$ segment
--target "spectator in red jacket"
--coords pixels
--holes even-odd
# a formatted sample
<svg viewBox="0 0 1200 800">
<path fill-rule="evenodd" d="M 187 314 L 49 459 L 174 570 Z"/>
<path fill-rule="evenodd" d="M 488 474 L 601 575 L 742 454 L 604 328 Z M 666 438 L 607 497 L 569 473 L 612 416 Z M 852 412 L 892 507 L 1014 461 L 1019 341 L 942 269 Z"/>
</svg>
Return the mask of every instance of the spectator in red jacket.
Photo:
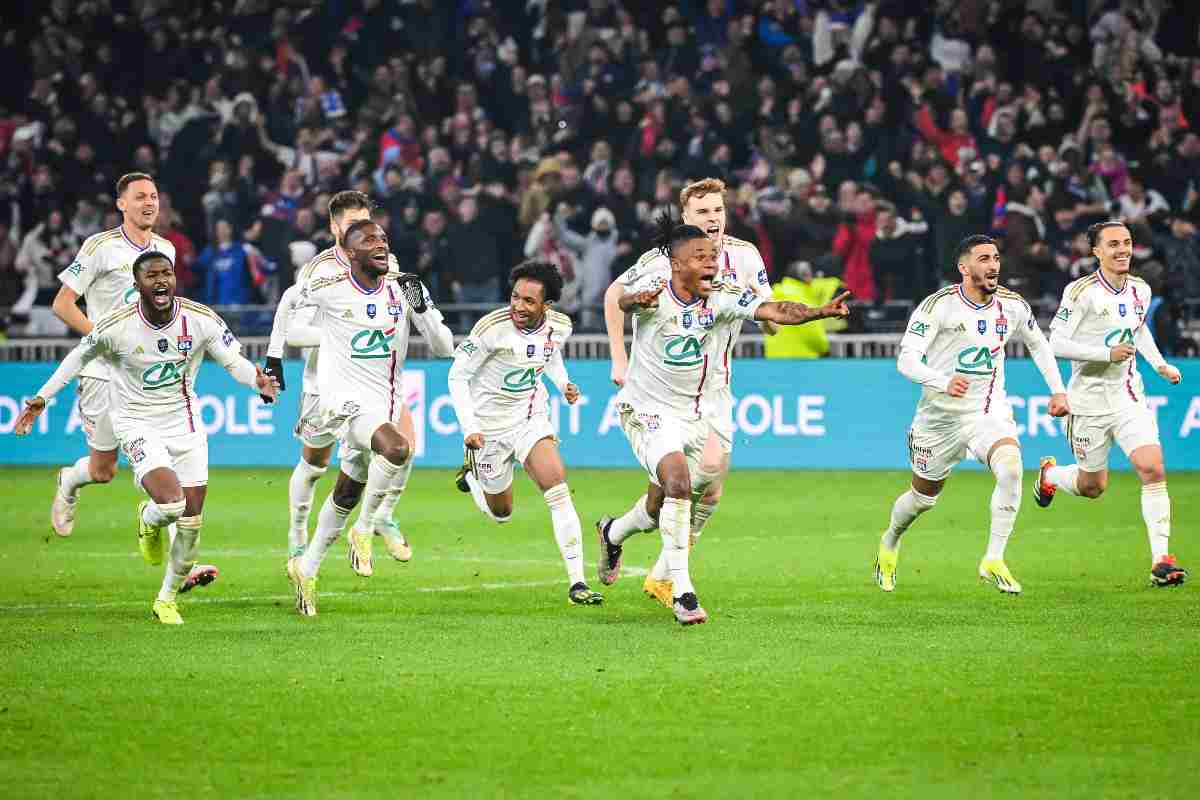
<svg viewBox="0 0 1200 800">
<path fill-rule="evenodd" d="M 952 109 L 950 116 L 950 130 L 941 129 L 935 122 L 929 105 L 923 103 L 915 115 L 914 123 L 923 136 L 933 145 L 937 147 L 943 158 L 957 169 L 962 159 L 972 159 L 979 153 L 975 137 L 969 132 L 969 120 L 966 111 L 960 108 Z"/>
<path fill-rule="evenodd" d="M 876 233 L 875 216 L 875 198 L 869 190 L 861 189 L 856 199 L 855 216 L 839 225 L 833 244 L 833 252 L 843 259 L 843 282 L 857 300 L 872 301 L 876 299 L 876 286 L 869 257 L 871 245 Z"/>
</svg>

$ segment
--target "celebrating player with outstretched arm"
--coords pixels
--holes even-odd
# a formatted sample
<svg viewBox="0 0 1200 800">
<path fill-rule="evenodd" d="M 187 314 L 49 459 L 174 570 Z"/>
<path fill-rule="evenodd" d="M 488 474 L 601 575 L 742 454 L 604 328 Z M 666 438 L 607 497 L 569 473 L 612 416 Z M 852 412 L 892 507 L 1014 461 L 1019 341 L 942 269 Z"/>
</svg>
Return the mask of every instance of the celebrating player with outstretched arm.
<svg viewBox="0 0 1200 800">
<path fill-rule="evenodd" d="M 729 338 L 730 329 L 750 320 L 788 325 L 847 315 L 846 292 L 819 309 L 797 303 L 766 301 L 752 290 L 718 282 L 718 249 L 701 228 L 691 225 L 674 225 L 666 215 L 660 219 L 659 243 L 672 268 L 667 280 L 656 274 L 639 278 L 619 300 L 621 311 L 636 314 L 632 354 L 625 383 L 618 396 L 621 424 L 637 459 L 658 491 L 650 491 L 644 505 L 648 516 L 658 521 L 672 594 L 671 607 L 677 621 L 685 625 L 705 622 L 708 614 L 700 605 L 689 575 L 688 562 L 693 497 L 704 492 L 701 456 L 710 435 L 717 434 L 727 455 L 731 442 L 725 438 L 720 417 L 712 412 L 707 392 L 712 391 L 710 374 Z M 610 585 L 619 573 L 625 536 L 613 537 L 608 527 L 600 527 L 600 581 Z"/>
<path fill-rule="evenodd" d="M 920 515 L 933 507 L 951 470 L 968 454 L 989 468 L 997 479 L 991 499 L 991 526 L 987 549 L 978 569 L 980 578 L 993 583 L 1002 592 L 1019 594 L 1022 589 L 1004 562 L 1005 548 L 1014 526 L 1021 500 L 1022 460 L 1013 414 L 1005 390 L 1005 345 L 1014 338 L 1023 341 L 1052 393 L 1048 413 L 1061 417 L 1069 411 L 1065 390 L 1048 343 L 1035 322 L 1030 306 L 1017 294 L 1000 286 L 1001 257 L 993 238 L 973 234 L 958 244 L 957 260 L 962 282 L 935 292 L 920 303 L 901 342 L 898 363 L 899 372 L 924 388 L 907 438 L 913 483 L 893 504 L 890 523 L 879 545 L 874 575 L 880 588 L 888 593 L 895 590 L 900 537 Z"/>
<path fill-rule="evenodd" d="M 742 325 L 727 327 L 723 341 L 716 344 L 705 393 L 705 415 L 713 425 L 697 473 L 697 484 L 705 487 L 703 493 L 693 497 L 691 516 L 692 542 L 697 540 L 711 516 L 715 513 L 723 493 L 723 479 L 729 468 L 733 438 L 733 398 L 731 390 L 731 359 Z M 765 265 L 757 248 L 752 243 L 726 235 L 725 183 L 713 177 L 687 184 L 679 194 L 683 223 L 699 227 L 716 247 L 718 259 L 718 278 L 722 284 L 751 291 L 763 299 L 770 299 L 772 294 Z M 605 321 L 609 339 L 613 381 L 619 386 L 624 384 L 628 365 L 624 339 L 625 312 L 619 306 L 619 298 L 640 280 L 658 276 L 664 283 L 672 277 L 670 259 L 656 246 L 643 254 L 634 265 L 612 283 L 605 295 Z M 641 498 L 625 513 L 615 518 L 603 517 L 596 523 L 598 532 L 606 531 L 619 540 L 635 532 L 654 529 L 656 523 L 646 510 L 647 505 L 657 507 L 662 497 L 652 498 L 657 488 L 651 485 L 646 496 Z M 664 560 L 659 560 L 644 581 L 644 591 L 668 608 L 672 606 L 671 585 Z M 759 322 L 760 327 L 769 335 L 777 330 L 773 322 Z"/>
<path fill-rule="evenodd" d="M 344 233 L 353 223 L 371 218 L 372 203 L 368 195 L 348 189 L 334 195 L 329 203 L 330 227 L 336 245 L 318 254 L 299 271 L 296 284 L 286 291 L 280 301 L 267 354 L 265 370 L 284 384 L 282 362 L 285 344 L 303 348 L 305 364 L 299 417 L 294 431 L 302 443 L 302 452 L 289 481 L 289 520 L 288 544 L 290 557 L 302 553 L 308 538 L 308 521 L 317 482 L 326 470 L 332 454 L 332 444 L 318 447 L 309 438 L 321 406 L 317 375 L 321 329 L 315 305 L 301 308 L 292 313 L 298 293 L 305 282 L 315 277 L 335 277 L 350 269 L 344 243 Z M 373 573 L 372 533 L 383 537 L 390 555 L 404 563 L 412 558 L 412 548 L 392 518 L 394 508 L 406 486 L 414 460 L 409 459 L 395 487 L 380 502 L 372 520 L 357 523 L 348 537 L 350 564 L 357 574 L 367 576 Z M 407 303 L 409 318 L 398 323 L 393 347 L 401 364 L 406 354 L 410 319 L 429 343 L 434 356 L 449 357 L 453 349 L 453 335 L 442 321 L 442 317 L 425 293 L 424 311 L 418 313 Z M 413 420 L 407 404 L 401 403 L 397 422 L 408 441 L 415 439 Z M 394 256 L 389 255 L 389 272 L 400 275 L 399 266 Z"/>
<path fill-rule="evenodd" d="M 17 433 L 26 434 L 49 400 L 97 358 L 111 366 L 110 379 L 114 382 L 113 433 L 134 471 L 135 480 L 152 499 L 138 506 L 139 546 L 148 563 L 159 564 L 163 559 L 163 529 L 174 522 L 177 526 L 160 591 L 151 608 L 156 618 L 164 624 L 182 624 L 175 600 L 195 563 L 208 477 L 207 441 L 196 402 L 195 377 L 205 352 L 223 366 L 237 381 L 273 400 L 278 384 L 240 354 L 236 340 L 223 321 L 208 306 L 175 297 L 174 264 L 162 253 L 146 252 L 133 261 L 132 272 L 139 299 L 136 304 L 122 307 L 99 320 L 93 329 L 69 355 L 31 401 L 17 423 Z"/>
<path fill-rule="evenodd" d="M 1047 507 L 1059 489 L 1070 495 L 1098 498 L 1108 485 L 1108 455 L 1114 440 L 1128 457 L 1142 483 L 1141 505 L 1151 550 L 1151 582 L 1157 587 L 1182 584 L 1188 575 L 1169 552 L 1171 509 L 1155 412 L 1148 404 L 1135 356 L 1140 352 L 1160 376 L 1174 384 L 1181 382 L 1181 372 L 1164 360 L 1146 323 L 1152 300 L 1149 284 L 1129 272 L 1133 246 L 1130 230 L 1120 221 L 1108 221 L 1092 225 L 1087 234 L 1100 268 L 1067 286 L 1051 327 L 1051 344 L 1056 355 L 1072 361 L 1072 374 L 1068 389 L 1071 407 L 1066 433 L 1077 464 L 1060 468 L 1051 457 L 1042 458 L 1035 494 L 1039 506 Z"/>
<path fill-rule="evenodd" d="M 568 486 L 555 432 L 549 418 L 548 393 L 541 378 L 545 373 L 571 405 L 579 399 L 579 390 L 569 380 L 561 351 L 573 328 L 569 317 L 549 308 L 562 297 L 563 278 L 554 264 L 530 261 L 520 264 L 511 272 L 512 290 L 510 304 L 481 318 L 458 348 L 447 380 L 463 436 L 466 460 L 456 479 L 459 490 L 470 493 L 481 511 L 500 524 L 509 521 L 513 506 L 512 480 L 515 463 L 520 462 L 541 491 L 550 510 L 554 534 L 568 574 L 568 600 L 575 605 L 600 605 L 603 595 L 590 589 L 584 578 L 580 523 Z"/>
<path fill-rule="evenodd" d="M 287 573 L 295 588 L 297 609 L 304 617 L 317 615 L 317 572 L 331 544 L 341 535 L 351 512 L 366 489 L 366 498 L 355 526 L 358 530 L 370 525 L 383 498 L 398 491 L 413 446 L 397 423 L 404 400 L 401 385 L 402 363 L 395 348 L 400 326 L 408 318 L 406 304 L 423 313 L 424 292 L 415 274 L 389 275 L 390 254 L 385 230 L 371 220 L 359 220 L 345 230 L 344 242 L 350 269 L 333 275 L 314 275 L 304 282 L 293 302 L 282 310 L 282 330 L 288 330 L 290 313 L 295 307 L 316 306 L 321 321 L 320 356 L 317 377 L 321 405 L 306 421 L 306 443 L 313 447 L 328 447 L 340 439 L 344 446 L 338 482 L 319 513 L 317 530 L 301 555 L 288 558 Z"/>
</svg>

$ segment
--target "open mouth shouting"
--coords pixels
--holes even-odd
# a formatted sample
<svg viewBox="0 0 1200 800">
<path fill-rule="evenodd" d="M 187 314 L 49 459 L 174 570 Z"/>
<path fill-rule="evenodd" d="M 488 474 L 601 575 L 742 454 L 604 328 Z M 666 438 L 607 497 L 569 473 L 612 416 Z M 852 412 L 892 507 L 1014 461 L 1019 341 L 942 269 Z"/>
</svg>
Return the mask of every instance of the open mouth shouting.
<svg viewBox="0 0 1200 800">
<path fill-rule="evenodd" d="M 151 295 L 152 302 L 155 308 L 164 309 L 168 307 L 172 301 L 169 289 L 167 285 L 163 284 L 155 287 Z"/>
<path fill-rule="evenodd" d="M 385 246 L 374 250 L 371 255 L 370 260 L 374 266 L 383 272 L 388 270 L 388 260 L 389 251 Z"/>
<path fill-rule="evenodd" d="M 699 275 L 698 284 L 703 294 L 709 294 L 712 290 L 716 274 L 716 270 L 706 270 Z"/>
</svg>

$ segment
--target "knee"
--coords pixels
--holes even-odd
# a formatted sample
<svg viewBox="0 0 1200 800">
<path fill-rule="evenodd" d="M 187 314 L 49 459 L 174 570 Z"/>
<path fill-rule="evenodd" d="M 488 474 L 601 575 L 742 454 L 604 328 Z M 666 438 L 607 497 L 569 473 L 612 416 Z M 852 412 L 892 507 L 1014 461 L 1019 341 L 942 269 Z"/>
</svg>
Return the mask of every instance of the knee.
<svg viewBox="0 0 1200 800">
<path fill-rule="evenodd" d="M 663 484 L 663 491 L 667 497 L 682 499 L 690 499 L 691 491 L 691 484 L 688 476 L 686 472 L 680 475 L 673 474 L 667 477 Z"/>
<path fill-rule="evenodd" d="M 323 470 L 327 468 L 331 459 L 331 452 L 328 449 L 316 451 L 306 451 L 303 455 L 303 460 L 311 467 L 315 469 Z"/>
<path fill-rule="evenodd" d="M 410 450 L 406 439 L 402 436 L 397 436 L 394 440 L 390 440 L 380 452 L 381 456 L 394 465 L 398 466 L 402 466 L 408 461 Z"/>
<path fill-rule="evenodd" d="M 1141 481 L 1144 485 L 1164 482 L 1166 478 L 1165 466 L 1160 462 L 1140 469 L 1138 471 Z"/>
<path fill-rule="evenodd" d="M 350 509 L 356 506 L 361 496 L 362 490 L 362 486 L 358 484 L 343 485 L 339 484 L 334 490 L 332 497 L 333 503 L 344 509 Z"/>
<path fill-rule="evenodd" d="M 511 518 L 513 507 L 511 499 L 501 497 L 494 499 L 488 498 L 488 506 L 498 523 L 507 523 Z"/>
<path fill-rule="evenodd" d="M 1079 480 L 1078 485 L 1079 493 L 1086 498 L 1093 499 L 1099 498 L 1106 490 L 1107 478 L 1096 478 L 1087 481 Z"/>
<path fill-rule="evenodd" d="M 89 462 L 89 471 L 90 475 L 95 482 L 103 484 L 108 483 L 113 481 L 118 471 L 118 462 L 114 459 L 111 463 L 107 462 L 102 462 L 98 463 L 94 461 Z"/>
<path fill-rule="evenodd" d="M 991 463 L 991 469 L 999 485 L 1010 490 L 1014 490 L 1019 493 L 1022 485 L 1023 469 L 1020 452 L 1016 447 L 1007 446 L 999 449 L 993 456 Z"/>
</svg>

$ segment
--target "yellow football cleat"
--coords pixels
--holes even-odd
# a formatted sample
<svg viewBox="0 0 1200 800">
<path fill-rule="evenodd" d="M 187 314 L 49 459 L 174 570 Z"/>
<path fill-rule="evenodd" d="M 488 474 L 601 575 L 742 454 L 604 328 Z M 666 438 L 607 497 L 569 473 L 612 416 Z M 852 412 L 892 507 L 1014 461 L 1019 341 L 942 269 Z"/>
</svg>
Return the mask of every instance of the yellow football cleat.
<svg viewBox="0 0 1200 800">
<path fill-rule="evenodd" d="M 352 569 L 358 576 L 370 578 L 373 574 L 373 547 L 372 534 L 368 532 L 361 532 L 352 529 L 348 536 L 348 556 Z"/>
<path fill-rule="evenodd" d="M 137 512 L 138 526 L 138 540 L 139 550 L 144 560 L 150 565 L 159 565 L 163 562 L 164 543 L 161 528 L 151 526 L 145 522 L 143 516 L 144 512 L 150 501 L 143 501 L 138 506 Z"/>
<path fill-rule="evenodd" d="M 183 625 L 183 620 L 178 611 L 177 605 L 175 601 L 165 601 L 156 599 L 152 605 L 152 612 L 154 616 L 160 623 L 168 625 Z"/>
<path fill-rule="evenodd" d="M 648 574 L 643 584 L 643 591 L 650 597 L 665 607 L 669 609 L 673 608 L 674 599 L 672 594 L 673 590 L 673 582 L 669 580 L 658 580 Z"/>
<path fill-rule="evenodd" d="M 875 580 L 880 589 L 886 592 L 894 592 L 896 585 L 896 581 L 898 557 L 898 549 L 888 549 L 881 541 L 874 567 Z"/>
<path fill-rule="evenodd" d="M 1002 559 L 985 559 L 979 564 L 979 575 L 980 579 L 994 584 L 1000 592 L 1012 594 L 1020 594 L 1022 590 L 1020 584 L 1014 577 Z"/>
<path fill-rule="evenodd" d="M 300 571 L 300 557 L 292 557 L 287 563 L 287 574 L 296 591 L 296 609 L 303 616 L 317 616 L 317 577 L 305 578 Z"/>
<path fill-rule="evenodd" d="M 412 549 L 407 540 L 394 521 L 389 521 L 385 524 L 376 526 L 375 535 L 383 537 L 389 554 L 396 560 L 406 564 L 412 557 Z"/>
</svg>

